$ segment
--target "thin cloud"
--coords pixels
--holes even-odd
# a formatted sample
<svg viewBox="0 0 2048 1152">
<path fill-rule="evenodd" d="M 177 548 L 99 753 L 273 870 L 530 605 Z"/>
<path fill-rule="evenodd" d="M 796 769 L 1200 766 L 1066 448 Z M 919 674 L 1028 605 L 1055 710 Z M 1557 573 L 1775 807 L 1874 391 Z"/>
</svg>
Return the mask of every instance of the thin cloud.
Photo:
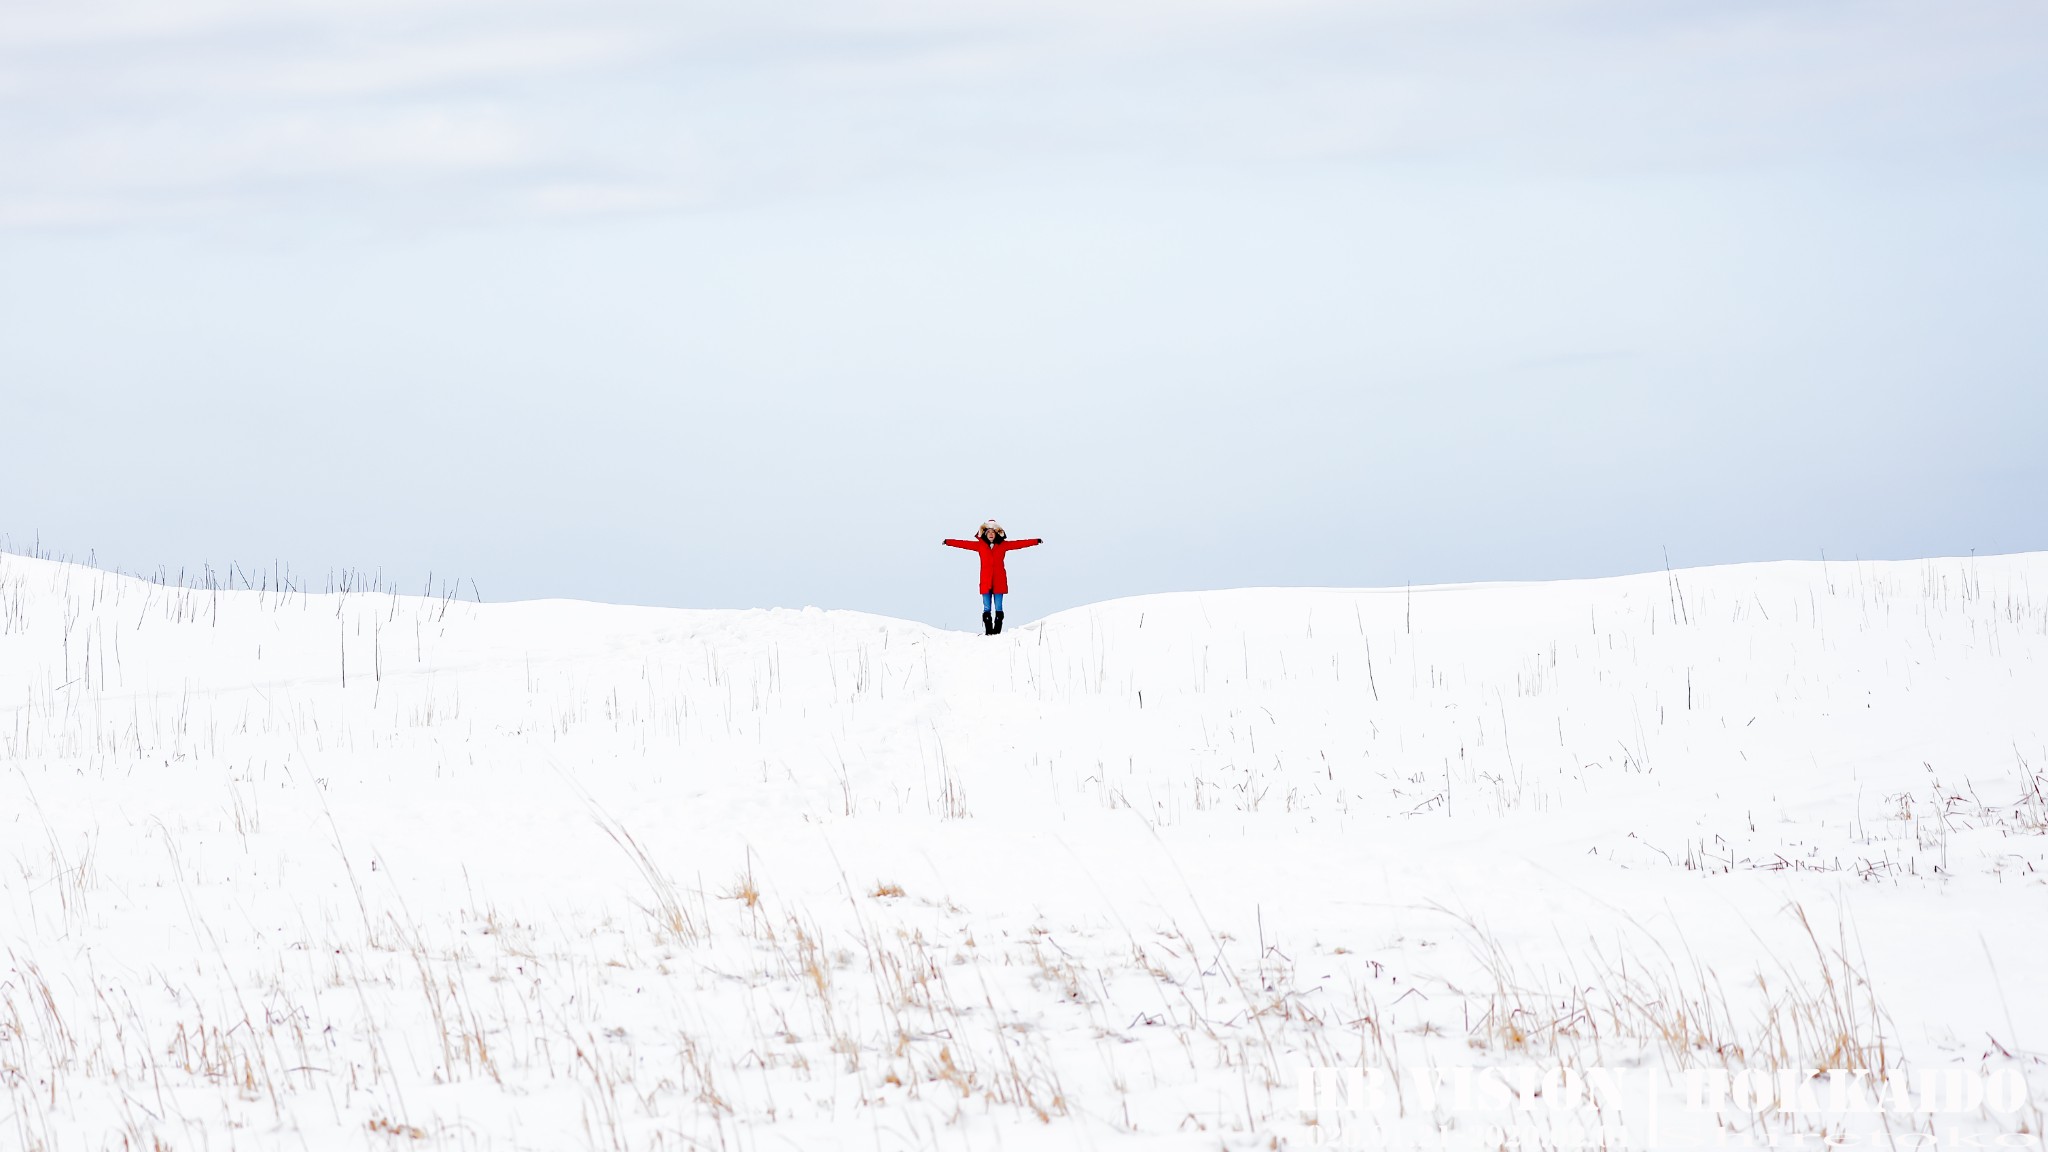
<svg viewBox="0 0 2048 1152">
<path fill-rule="evenodd" d="M 309 3 L 288 7 L 221 0 L 195 5 L 10 5 L 0 39 L 0 219 L 9 223 L 256 210 L 506 216 L 674 209 L 895 181 L 1026 176 L 1106 164 L 1212 167 L 1408 163 L 1574 174 L 1795 164 L 1922 165 L 1939 157 L 2032 164 L 2048 157 L 2048 10 L 2014 1 L 1967 5 L 1517 4 L 999 4 L 986 7 L 891 3 L 688 11 L 639 4 Z"/>
</svg>

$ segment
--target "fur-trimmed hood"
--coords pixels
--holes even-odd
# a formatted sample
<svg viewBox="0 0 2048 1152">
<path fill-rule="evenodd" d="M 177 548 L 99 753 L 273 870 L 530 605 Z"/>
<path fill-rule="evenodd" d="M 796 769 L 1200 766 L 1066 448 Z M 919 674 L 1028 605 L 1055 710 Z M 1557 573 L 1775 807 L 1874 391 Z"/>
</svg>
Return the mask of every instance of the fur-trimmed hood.
<svg viewBox="0 0 2048 1152">
<path fill-rule="evenodd" d="M 978 540 L 984 539 L 984 534 L 992 529 L 998 542 L 1006 539 L 1007 533 L 998 522 L 991 518 L 977 528 L 972 538 Z"/>
</svg>

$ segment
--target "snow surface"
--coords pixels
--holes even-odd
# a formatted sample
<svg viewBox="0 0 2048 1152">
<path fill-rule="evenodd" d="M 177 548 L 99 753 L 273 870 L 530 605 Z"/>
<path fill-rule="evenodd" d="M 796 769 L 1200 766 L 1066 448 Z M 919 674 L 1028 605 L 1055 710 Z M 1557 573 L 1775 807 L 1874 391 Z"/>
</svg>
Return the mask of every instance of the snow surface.
<svg viewBox="0 0 2048 1152">
<path fill-rule="evenodd" d="M 2040 1145 L 2048 942 L 2048 555 L 1888 563 L 1775 563 L 1562 583 L 1371 590 L 1254 590 L 1150 596 L 1076 609 L 989 639 L 851 612 L 654 610 L 568 602 L 478 604 L 434 597 L 181 587 L 32 558 L 0 555 L 0 1147 L 40 1148 L 1146 1148 L 1575 1145 L 1553 1099 L 1421 1100 L 1361 1113 L 1305 1111 L 1304 1067 L 1636 1069 L 1659 1078 L 1662 1115 L 1619 1107 L 1614 1147 L 1748 1146 L 1825 1130 L 1847 1141 L 1961 1133 Z M 1688 1074 L 1829 1067 L 2022 1075 L 2034 1094 L 2024 1107 L 1832 1117 L 1683 1108 Z"/>
</svg>

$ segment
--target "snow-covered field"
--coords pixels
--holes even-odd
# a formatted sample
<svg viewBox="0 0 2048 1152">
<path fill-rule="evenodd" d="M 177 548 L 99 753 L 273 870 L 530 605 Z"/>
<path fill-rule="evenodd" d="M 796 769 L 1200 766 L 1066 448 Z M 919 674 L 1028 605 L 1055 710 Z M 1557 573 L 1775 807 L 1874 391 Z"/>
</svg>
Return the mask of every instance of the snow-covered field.
<svg viewBox="0 0 2048 1152">
<path fill-rule="evenodd" d="M 0 1147 L 31 1149 L 417 1148 L 595 1149 L 1492 1147 L 1585 1145 L 1590 1100 L 1611 1147 L 1849 1143 L 2040 1146 L 2048 1028 L 2048 555 L 1890 563 L 1778 563 L 1566 583 L 1375 590 L 1258 590 L 1153 596 L 1075 609 L 990 639 L 849 612 L 691 611 L 277 590 L 271 574 L 195 590 L 9 554 L 0 575 Z M 1342 1080 L 1306 1068 L 1373 1069 L 1384 1100 L 1335 1106 Z"/>
</svg>

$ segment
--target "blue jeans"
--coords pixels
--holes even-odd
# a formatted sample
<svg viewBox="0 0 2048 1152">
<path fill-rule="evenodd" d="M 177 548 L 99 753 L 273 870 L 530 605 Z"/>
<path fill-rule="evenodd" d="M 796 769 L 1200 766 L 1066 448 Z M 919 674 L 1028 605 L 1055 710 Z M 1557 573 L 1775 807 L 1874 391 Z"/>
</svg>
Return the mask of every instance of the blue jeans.
<svg viewBox="0 0 2048 1152">
<path fill-rule="evenodd" d="M 996 611 L 1003 611 L 1003 593 L 983 593 L 983 612 Z"/>
</svg>

